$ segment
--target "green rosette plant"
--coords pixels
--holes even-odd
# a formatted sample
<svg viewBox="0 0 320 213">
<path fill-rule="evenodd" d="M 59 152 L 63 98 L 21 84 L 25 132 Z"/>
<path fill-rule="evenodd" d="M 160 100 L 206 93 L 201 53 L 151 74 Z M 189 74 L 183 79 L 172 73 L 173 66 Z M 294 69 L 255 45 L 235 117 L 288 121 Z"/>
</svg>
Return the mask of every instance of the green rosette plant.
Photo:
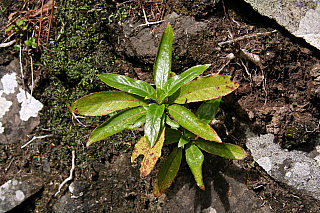
<svg viewBox="0 0 320 213">
<path fill-rule="evenodd" d="M 144 135 L 135 145 L 131 159 L 132 163 L 140 155 L 144 155 L 140 169 L 140 176 L 144 177 L 150 174 L 161 154 L 162 146 L 170 144 L 177 144 L 163 165 L 158 174 L 154 186 L 154 196 L 160 196 L 171 185 L 179 169 L 182 157 L 183 149 L 188 164 L 199 187 L 204 190 L 202 171 L 202 165 L 204 158 L 202 150 L 229 159 L 242 159 L 247 155 L 242 148 L 233 144 L 223 143 L 217 133 L 209 124 L 217 112 L 221 98 L 237 89 L 239 84 L 231 80 L 230 76 L 214 74 L 203 77 L 198 77 L 211 65 L 209 64 L 195 66 L 178 75 L 171 72 L 171 64 L 173 33 L 172 26 L 168 24 L 161 38 L 154 66 L 154 76 L 155 88 L 144 81 L 134 79 L 120 75 L 108 73 L 97 75 L 100 79 L 108 85 L 119 90 L 93 93 L 83 97 L 71 104 L 67 104 L 69 111 L 86 116 L 98 116 L 111 114 L 110 118 L 92 132 L 87 142 L 87 147 L 93 143 L 104 139 L 125 129 L 135 129 L 144 125 Z M 195 114 L 187 108 L 187 103 L 204 101 Z"/>
</svg>

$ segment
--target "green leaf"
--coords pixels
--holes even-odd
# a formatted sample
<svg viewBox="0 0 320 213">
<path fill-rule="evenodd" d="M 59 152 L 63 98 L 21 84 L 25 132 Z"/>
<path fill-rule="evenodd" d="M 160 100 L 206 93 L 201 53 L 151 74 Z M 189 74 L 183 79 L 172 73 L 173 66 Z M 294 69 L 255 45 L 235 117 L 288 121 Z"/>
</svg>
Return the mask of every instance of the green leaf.
<svg viewBox="0 0 320 213">
<path fill-rule="evenodd" d="M 158 88 L 156 91 L 156 95 L 157 101 L 158 104 L 162 104 L 166 98 L 167 97 L 162 89 Z"/>
<path fill-rule="evenodd" d="M 173 129 L 177 130 L 180 126 L 179 124 L 171 119 L 170 118 L 167 114 L 166 116 L 166 121 L 165 119 L 166 124 L 167 124 Z"/>
<path fill-rule="evenodd" d="M 205 123 L 198 118 L 191 112 L 186 108 L 179 105 L 172 105 L 167 108 L 169 113 L 174 120 L 178 122 L 181 126 L 193 133 L 207 140 L 219 142 L 221 142 L 220 138 L 213 128 L 209 125 Z"/>
<path fill-rule="evenodd" d="M 91 134 L 88 140 L 86 145 L 87 147 L 91 145 L 91 144 L 95 142 L 106 138 L 107 137 L 117 133 L 127 128 L 131 125 L 138 119 L 143 116 L 146 115 L 147 111 L 144 107 L 138 107 L 136 108 L 128 109 L 121 112 L 112 117 L 105 122 L 94 130 Z"/>
<path fill-rule="evenodd" d="M 33 49 L 34 47 L 34 50 L 37 46 L 37 43 L 33 42 L 31 45 Z"/>
<path fill-rule="evenodd" d="M 6 31 L 4 32 L 7 32 L 13 29 L 14 26 L 12 25 L 10 26 L 4 30 Z"/>
<path fill-rule="evenodd" d="M 17 44 L 15 46 L 14 44 L 14 49 L 17 49 L 15 50 L 20 51 L 21 46 Z"/>
<path fill-rule="evenodd" d="M 26 44 L 24 45 L 31 46 L 32 42 L 28 40 L 27 39 L 24 43 Z"/>
<path fill-rule="evenodd" d="M 97 116 L 106 115 L 115 111 L 122 110 L 127 108 L 131 108 L 139 106 L 146 106 L 149 102 L 138 96 L 130 94 L 120 91 L 110 91 L 106 92 L 99 92 L 90 94 L 81 98 L 76 101 L 70 106 L 70 104 L 67 104 L 68 109 L 72 112 L 78 114 L 89 116 Z"/>
<path fill-rule="evenodd" d="M 221 98 L 217 98 L 203 103 L 201 105 L 198 109 L 196 113 L 196 116 L 201 120 L 206 123 L 210 123 L 210 121 L 212 121 L 216 114 L 218 110 L 220 104 Z"/>
<path fill-rule="evenodd" d="M 168 79 L 171 69 L 172 46 L 173 36 L 173 32 L 172 27 L 169 23 L 163 33 L 159 46 L 155 62 L 154 69 L 154 79 L 156 87 L 157 88 L 164 89 L 164 87 Z"/>
<path fill-rule="evenodd" d="M 188 138 L 194 137 L 195 135 L 195 134 L 191 132 L 186 129 L 183 129 L 183 135 Z"/>
<path fill-rule="evenodd" d="M 198 186 L 203 190 L 205 190 L 202 174 L 202 165 L 204 160 L 204 156 L 201 151 L 198 147 L 191 143 L 188 143 L 185 150 L 186 158 L 186 160 L 193 174 Z"/>
<path fill-rule="evenodd" d="M 162 131 L 161 135 L 153 148 L 150 148 L 146 138 L 144 135 L 136 144 L 132 154 L 131 161 L 132 163 L 140 154 L 144 155 L 144 157 L 142 161 L 141 160 L 140 175 L 142 177 L 146 177 L 151 172 L 155 165 L 158 159 L 161 155 L 161 150 L 163 146 L 165 133 L 165 127 Z"/>
<path fill-rule="evenodd" d="M 149 105 L 146 117 L 145 132 L 145 136 L 147 137 L 149 144 L 150 148 L 152 148 L 153 147 L 155 142 L 157 139 L 162 125 L 161 125 L 163 113 L 164 113 L 165 105 L 159 105 L 155 103 L 153 103 Z"/>
<path fill-rule="evenodd" d="M 206 77 L 200 77 L 188 83 L 183 85 L 179 90 L 169 97 L 169 103 L 175 103 L 182 104 L 186 103 L 202 101 L 215 99 L 226 95 L 230 93 L 239 87 L 238 83 L 230 80 L 231 76 L 213 74 Z"/>
<path fill-rule="evenodd" d="M 247 155 L 245 151 L 240 147 L 236 145 L 232 144 L 224 143 L 217 143 L 204 140 L 197 140 L 193 141 L 198 147 L 207 152 L 229 159 L 243 159 Z"/>
<path fill-rule="evenodd" d="M 184 145 L 188 144 L 190 141 L 188 138 L 183 135 L 180 139 L 178 145 L 179 149 L 180 147 L 184 148 Z"/>
<path fill-rule="evenodd" d="M 170 96 L 178 90 L 181 86 L 197 77 L 204 72 L 207 68 L 211 66 L 210 64 L 204 64 L 206 65 L 201 65 L 195 66 L 187 70 L 181 74 L 173 77 L 165 84 L 165 88 L 164 91 L 166 92 L 166 96 Z"/>
<path fill-rule="evenodd" d="M 18 25 L 16 26 L 22 27 L 26 26 L 26 24 L 27 20 L 25 19 L 18 19 L 16 23 Z"/>
<path fill-rule="evenodd" d="M 155 90 L 152 86 L 145 82 L 140 80 L 135 80 L 131 78 L 121 75 L 114 74 L 108 73 L 104 73 L 106 74 L 99 74 L 98 77 L 104 82 L 108 85 L 117 89 L 130 93 L 138 95 L 147 99 L 149 98 L 153 100 L 156 100 L 156 94 Z"/>
<path fill-rule="evenodd" d="M 163 165 L 158 174 L 155 182 L 153 191 L 155 197 L 158 197 L 164 193 L 166 189 L 168 189 L 172 183 L 178 172 L 180 166 L 182 155 L 182 149 L 177 147 L 176 147 L 169 156 L 165 163 Z"/>
<path fill-rule="evenodd" d="M 144 124 L 146 120 L 146 116 L 142 116 L 142 117 L 135 121 L 134 124 L 133 124 L 129 126 L 128 125 L 128 129 L 136 129 L 143 125 Z"/>
<path fill-rule="evenodd" d="M 182 135 L 180 131 L 169 128 L 167 128 L 165 134 L 165 140 L 164 145 L 166 145 L 178 142 L 180 139 L 180 138 Z"/>
<path fill-rule="evenodd" d="M 35 37 L 30 37 L 29 39 L 24 42 L 27 46 L 32 46 L 32 48 L 36 48 L 37 45 Z"/>
</svg>

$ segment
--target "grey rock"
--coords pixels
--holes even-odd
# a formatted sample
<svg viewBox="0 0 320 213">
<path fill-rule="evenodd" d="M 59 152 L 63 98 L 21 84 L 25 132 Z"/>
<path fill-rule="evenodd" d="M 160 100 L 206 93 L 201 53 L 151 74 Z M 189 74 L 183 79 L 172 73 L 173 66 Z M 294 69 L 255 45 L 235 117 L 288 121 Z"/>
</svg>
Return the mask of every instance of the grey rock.
<svg viewBox="0 0 320 213">
<path fill-rule="evenodd" d="M 205 155 L 203 171 L 203 178 L 205 186 L 205 191 L 199 189 L 195 182 L 191 173 L 180 174 L 168 190 L 158 198 L 158 203 L 160 206 L 152 212 L 193 212 L 212 213 L 217 212 L 221 213 L 230 212 L 234 213 L 238 212 L 241 213 L 246 212 L 267 213 L 272 212 L 269 205 L 264 203 L 254 192 L 246 187 L 242 169 L 235 165 L 229 165 L 227 160 L 211 155 Z M 187 171 L 188 170 L 184 170 L 180 172 Z"/>
<path fill-rule="evenodd" d="M 71 194 L 71 198 L 78 198 L 84 195 L 87 191 L 88 186 L 89 186 L 86 182 L 76 181 L 74 182 L 72 182 L 69 187 L 69 191 Z"/>
<path fill-rule="evenodd" d="M 3 213 L 9 211 L 20 204 L 29 197 L 34 194 L 40 191 L 43 186 L 43 182 L 41 178 L 40 177 L 32 176 L 27 176 L 22 178 L 18 177 L 8 181 L 7 182 L 0 186 L 0 213 Z"/>
<path fill-rule="evenodd" d="M 43 105 L 33 97 L 19 85 L 18 79 L 20 75 L 19 60 L 14 60 L 8 66 L 6 70 L 2 69 L 0 75 L 1 79 L 0 94 L 0 144 L 10 144 L 15 143 L 24 138 L 39 124 L 40 120 L 38 114 L 38 112 L 42 109 Z"/>
<path fill-rule="evenodd" d="M 43 160 L 42 158 L 43 170 L 43 171 L 49 173 L 51 171 L 50 166 L 50 161 L 49 163 L 48 159 L 44 158 Z"/>
<path fill-rule="evenodd" d="M 316 146 L 316 150 L 310 153 L 295 150 L 289 151 L 286 149 L 281 149 L 279 144 L 274 143 L 274 134 L 269 134 L 257 136 L 249 132 L 247 134 L 247 146 L 250 150 L 255 161 L 273 178 L 278 181 L 286 184 L 298 190 L 319 200 L 320 198 L 320 181 L 319 183 L 320 175 L 320 145 Z"/>
<path fill-rule="evenodd" d="M 245 0 L 246 2 L 251 4 L 253 8 L 263 15 L 275 19 L 278 23 L 284 27 L 295 36 L 304 38 L 310 44 L 319 49 L 320 49 L 320 21 L 319 23 L 320 15 L 320 2 L 317 0 L 271 0 L 267 1 L 263 0 Z"/>
<path fill-rule="evenodd" d="M 89 185 L 88 183 L 81 181 L 76 181 L 72 183 L 71 183 L 69 187 L 69 191 L 58 200 L 55 204 L 53 208 L 55 213 L 63 213 L 67 212 L 72 213 L 72 212 L 76 213 L 80 213 L 91 212 L 91 210 L 97 206 L 97 204 L 94 196 L 91 195 L 88 189 Z"/>
<path fill-rule="evenodd" d="M 153 64 L 155 57 L 157 53 L 158 45 L 160 41 L 163 31 L 169 22 L 171 24 L 174 30 L 174 34 L 173 47 L 179 46 L 179 48 L 182 48 L 181 45 L 176 45 L 178 41 L 178 43 L 184 44 L 184 52 L 179 49 L 173 49 L 173 55 L 181 57 L 197 57 L 196 54 L 188 53 L 186 51 L 193 48 L 194 44 L 190 44 L 190 38 L 194 37 L 198 38 L 199 34 L 206 33 L 207 22 L 202 22 L 196 21 L 194 17 L 190 16 L 179 15 L 174 12 L 164 17 L 164 22 L 154 29 L 147 27 L 140 27 L 138 22 L 133 23 L 128 21 L 122 24 L 121 25 L 123 31 L 124 37 L 119 43 L 118 51 L 122 51 L 129 57 L 133 58 L 137 58 L 141 60 L 145 63 Z"/>
<path fill-rule="evenodd" d="M 257 197 L 254 192 L 248 189 L 245 184 L 241 183 L 234 179 L 228 176 L 223 175 L 226 181 L 226 186 L 228 186 L 225 190 L 226 200 L 221 199 L 219 189 L 215 189 L 215 187 L 212 187 L 210 192 L 208 192 L 212 195 L 202 199 L 212 198 L 205 202 L 209 202 L 211 206 L 201 211 L 200 206 L 190 205 L 196 202 L 195 200 L 199 199 L 197 190 L 197 186 L 190 188 L 187 184 L 179 190 L 177 194 L 165 204 L 161 212 L 174 212 L 174 210 L 177 212 L 192 212 L 213 213 L 217 212 L 221 213 L 228 212 L 240 212 L 252 212 L 267 213 L 271 212 L 269 205 L 262 205 L 263 203 L 260 198 Z"/>
</svg>

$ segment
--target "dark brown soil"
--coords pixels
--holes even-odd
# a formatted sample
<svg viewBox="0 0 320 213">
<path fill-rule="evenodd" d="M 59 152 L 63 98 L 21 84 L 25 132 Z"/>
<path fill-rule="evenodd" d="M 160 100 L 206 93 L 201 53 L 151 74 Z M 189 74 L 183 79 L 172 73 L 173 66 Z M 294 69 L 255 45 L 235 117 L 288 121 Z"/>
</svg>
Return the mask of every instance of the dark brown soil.
<svg viewBox="0 0 320 213">
<path fill-rule="evenodd" d="M 313 140 L 319 133 L 319 85 L 315 80 L 320 74 L 320 52 L 303 41 L 292 36 L 284 29 L 268 18 L 262 17 L 251 9 L 249 5 L 235 0 L 225 0 L 214 6 L 206 1 L 169 1 L 164 5 L 164 16 L 174 12 L 182 15 L 193 16 L 198 21 L 207 21 L 207 31 L 191 38 L 187 44 L 180 40 L 174 42 L 173 70 L 178 73 L 182 71 L 180 67 L 190 67 L 196 64 L 212 63 L 212 67 L 204 75 L 215 72 L 225 65 L 220 74 L 230 75 L 241 85 L 235 93 L 223 98 L 217 117 L 220 122 L 214 126 L 223 141 L 237 144 L 245 148 L 244 123 L 258 134 L 273 133 L 283 148 L 309 150 L 314 147 Z M 148 178 L 140 179 L 139 174 L 139 163 L 130 163 L 131 146 L 140 136 L 142 132 L 129 130 L 120 136 L 113 136 L 109 141 L 122 141 L 119 145 L 98 143 L 91 147 L 77 150 L 77 156 L 85 156 L 76 161 L 75 180 L 85 181 L 90 184 L 83 202 L 97 201 L 95 207 L 89 212 L 154 212 L 165 204 L 152 197 L 152 189 L 155 177 L 166 154 Z M 36 142 L 32 149 L 20 149 L 21 143 L 0 147 L 1 166 L 0 173 L 0 185 L 15 176 L 36 173 L 44 177 L 45 184 L 44 189 L 32 199 L 32 205 L 22 207 L 24 211 L 45 212 L 53 212 L 53 207 L 66 192 L 66 185 L 58 198 L 54 197 L 59 185 L 69 174 L 71 154 L 68 147 L 58 141 L 65 135 L 61 134 L 47 143 Z M 320 202 L 293 190 L 273 180 L 260 167 L 250 167 L 253 158 L 249 157 L 237 163 L 242 167 L 242 173 L 233 177 L 244 183 L 267 203 L 271 206 L 274 212 L 320 212 Z M 118 55 L 113 67 L 115 72 L 137 78 L 149 78 L 154 55 L 147 58 L 133 57 L 119 48 L 117 37 L 122 37 L 121 31 L 107 25 L 110 36 L 108 40 L 113 53 Z M 172 199 L 185 182 L 195 183 L 187 166 L 184 162 L 176 180 L 166 194 L 168 199 Z M 232 161 L 206 155 L 206 159 L 215 158 L 218 168 L 203 170 L 205 182 L 221 178 L 217 175 L 212 177 L 208 171 L 223 172 L 228 173 Z M 236 58 L 226 65 L 228 54 L 232 53 L 236 55 L 240 48 L 261 57 L 261 67 L 249 60 Z M 252 34 L 270 32 L 275 29 L 278 31 L 267 36 L 261 36 L 240 40 L 237 44 L 218 46 L 219 42 L 227 41 L 230 34 L 235 38 Z M 50 165 L 50 173 L 42 172 L 46 162 Z M 5 170 L 10 162 L 10 155 L 14 159 L 12 166 Z M 199 191 L 200 198 L 207 194 Z M 89 134 L 93 127 L 84 130 Z M 0 63 L 6 65 L 10 58 L 8 59 Z M 209 164 L 204 163 L 204 168 L 209 168 Z M 172 209 L 171 212 L 179 212 L 179 209 Z M 249 70 L 250 76 L 246 72 L 244 66 Z M 209 207 L 199 201 L 202 207 Z M 128 63 L 121 63 L 122 58 Z M 9 52 L 1 52 L 3 56 Z M 48 101 L 48 97 L 40 97 Z"/>
</svg>

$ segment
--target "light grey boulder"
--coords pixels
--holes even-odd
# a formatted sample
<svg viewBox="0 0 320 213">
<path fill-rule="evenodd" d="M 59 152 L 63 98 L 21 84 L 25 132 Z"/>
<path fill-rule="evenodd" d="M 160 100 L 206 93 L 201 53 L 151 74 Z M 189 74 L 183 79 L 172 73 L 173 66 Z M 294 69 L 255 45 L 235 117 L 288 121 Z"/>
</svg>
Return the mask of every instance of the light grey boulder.
<svg viewBox="0 0 320 213">
<path fill-rule="evenodd" d="M 40 177 L 32 176 L 27 176 L 22 178 L 18 177 L 8 181 L 2 185 L 0 187 L 0 213 L 3 213 L 9 211 L 15 207 L 21 204 L 21 203 L 32 195 L 40 191 L 43 186 L 43 181 Z"/>
<path fill-rule="evenodd" d="M 274 134 L 268 134 L 259 136 L 248 132 L 247 135 L 247 146 L 250 150 L 255 161 L 272 177 L 277 181 L 287 184 L 293 188 L 301 191 L 301 192 L 320 200 L 320 181 L 319 183 L 320 175 L 320 145 L 316 146 L 315 150 L 309 153 L 295 150 L 289 151 L 286 149 L 281 149 L 279 144 L 274 143 Z"/>
<path fill-rule="evenodd" d="M 320 49 L 320 1 L 318 0 L 259 0 L 246 0 L 244 1 L 252 5 L 252 7 L 262 15 L 266 16 L 275 20 L 282 26 L 286 28 L 289 32 L 298 37 L 304 38 L 308 43 L 317 48 Z"/>
</svg>

